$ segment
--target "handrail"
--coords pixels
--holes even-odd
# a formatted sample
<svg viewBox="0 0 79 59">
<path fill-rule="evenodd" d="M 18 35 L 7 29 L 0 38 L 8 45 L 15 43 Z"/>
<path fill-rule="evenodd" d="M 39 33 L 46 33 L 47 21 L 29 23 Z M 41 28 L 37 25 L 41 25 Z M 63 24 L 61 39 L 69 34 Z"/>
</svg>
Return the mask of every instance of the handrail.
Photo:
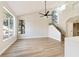
<svg viewBox="0 0 79 59">
<path fill-rule="evenodd" d="M 53 23 L 48 24 L 50 25 L 54 25 L 56 28 L 61 34 L 61 40 L 64 41 L 65 35 L 64 31 L 57 25 L 59 24 Z"/>
</svg>

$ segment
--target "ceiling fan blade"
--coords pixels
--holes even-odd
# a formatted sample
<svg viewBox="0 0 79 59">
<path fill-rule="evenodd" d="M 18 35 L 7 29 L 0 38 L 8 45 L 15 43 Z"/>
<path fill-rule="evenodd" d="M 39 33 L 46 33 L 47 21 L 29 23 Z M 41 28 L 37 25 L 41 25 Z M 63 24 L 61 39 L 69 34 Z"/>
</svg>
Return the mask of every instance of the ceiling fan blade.
<svg viewBox="0 0 79 59">
<path fill-rule="evenodd" d="M 49 12 L 48 10 L 46 14 L 50 13 Z"/>
<path fill-rule="evenodd" d="M 46 11 L 48 12 L 44 15 L 47 16 L 49 12 L 50 11 Z"/>
<path fill-rule="evenodd" d="M 42 13 L 41 13 L 39 14 L 46 15 Z"/>
</svg>

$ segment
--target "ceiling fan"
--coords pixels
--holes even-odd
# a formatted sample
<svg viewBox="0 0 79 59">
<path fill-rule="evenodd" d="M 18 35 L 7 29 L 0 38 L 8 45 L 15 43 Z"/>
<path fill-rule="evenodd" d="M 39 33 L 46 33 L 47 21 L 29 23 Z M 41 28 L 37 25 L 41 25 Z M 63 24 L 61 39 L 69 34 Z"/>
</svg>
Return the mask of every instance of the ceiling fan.
<svg viewBox="0 0 79 59">
<path fill-rule="evenodd" d="M 45 17 L 49 18 L 47 17 L 52 15 L 49 15 L 49 11 L 47 11 L 46 5 L 47 5 L 45 0 L 45 13 L 39 13 L 44 16 L 40 16 L 42 17 L 47 16 Z"/>
</svg>

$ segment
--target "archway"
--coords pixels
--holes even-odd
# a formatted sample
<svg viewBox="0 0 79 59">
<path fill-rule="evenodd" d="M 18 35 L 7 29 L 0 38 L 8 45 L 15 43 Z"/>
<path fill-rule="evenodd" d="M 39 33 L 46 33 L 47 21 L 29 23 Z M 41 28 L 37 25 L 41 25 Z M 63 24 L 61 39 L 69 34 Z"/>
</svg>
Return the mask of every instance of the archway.
<svg viewBox="0 0 79 59">
<path fill-rule="evenodd" d="M 77 16 L 69 18 L 67 22 L 66 23 L 66 31 L 67 33 L 66 32 L 67 37 L 79 36 L 78 33 L 79 35 L 79 28 L 78 30 L 79 26 L 79 16 Z"/>
</svg>

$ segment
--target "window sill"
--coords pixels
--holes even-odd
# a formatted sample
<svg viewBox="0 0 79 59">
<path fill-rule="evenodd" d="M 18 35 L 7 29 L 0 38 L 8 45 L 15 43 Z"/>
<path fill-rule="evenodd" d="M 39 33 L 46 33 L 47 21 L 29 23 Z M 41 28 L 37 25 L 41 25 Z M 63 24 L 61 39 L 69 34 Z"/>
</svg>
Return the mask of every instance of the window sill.
<svg viewBox="0 0 79 59">
<path fill-rule="evenodd" d="M 4 42 L 11 39 L 13 36 L 12 36 L 8 38 L 6 38 L 2 41 Z"/>
</svg>

